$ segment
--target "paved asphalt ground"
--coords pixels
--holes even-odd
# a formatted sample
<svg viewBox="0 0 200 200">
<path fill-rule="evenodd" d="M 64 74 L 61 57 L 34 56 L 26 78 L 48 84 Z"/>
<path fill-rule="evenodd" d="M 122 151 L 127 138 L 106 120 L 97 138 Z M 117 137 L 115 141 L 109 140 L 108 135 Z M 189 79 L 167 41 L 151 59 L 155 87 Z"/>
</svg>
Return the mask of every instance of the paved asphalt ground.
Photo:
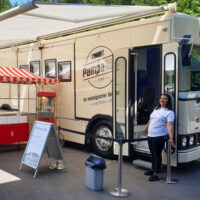
<svg viewBox="0 0 200 200">
<path fill-rule="evenodd" d="M 24 150 L 25 149 L 13 150 L 5 150 L 0 152 L 0 200 L 64 200 L 62 199 L 71 200 L 110 200 L 119 199 L 119 197 L 113 197 L 108 192 L 117 186 L 118 174 L 118 164 L 117 160 L 106 160 L 107 166 L 105 170 L 104 183 L 104 191 L 92 191 L 86 188 L 85 183 L 85 161 L 91 154 L 85 151 L 83 147 L 76 148 L 65 146 L 63 150 L 64 157 L 67 163 L 67 168 L 62 171 L 48 169 L 48 161 L 46 153 L 43 156 L 37 178 L 33 179 L 34 170 L 25 165 L 21 171 L 18 171 Z M 133 166 L 130 161 L 124 161 L 123 166 L 123 187 L 129 190 L 132 196 L 122 199 L 137 200 L 200 200 L 200 161 L 196 161 L 191 163 L 182 165 L 181 167 L 172 169 L 172 178 L 176 178 L 179 180 L 179 184 L 171 185 L 159 182 L 149 182 L 148 177 L 144 176 L 145 169 Z M 3 175 L 1 175 L 6 172 L 19 178 L 17 181 L 2 183 Z M 165 172 L 163 172 L 162 176 L 165 176 Z"/>
</svg>

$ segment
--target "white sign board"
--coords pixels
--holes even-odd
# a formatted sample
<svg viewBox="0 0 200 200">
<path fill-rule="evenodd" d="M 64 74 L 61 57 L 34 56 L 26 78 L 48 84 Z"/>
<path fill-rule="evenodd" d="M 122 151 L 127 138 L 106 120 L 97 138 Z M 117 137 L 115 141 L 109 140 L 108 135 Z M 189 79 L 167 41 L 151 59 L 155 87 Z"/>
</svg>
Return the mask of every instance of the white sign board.
<svg viewBox="0 0 200 200">
<path fill-rule="evenodd" d="M 53 124 L 47 123 L 42 123 L 37 121 L 37 123 L 36 121 L 32 130 L 30 138 L 25 151 L 24 156 L 22 160 L 25 164 L 35 169 L 36 169 L 38 165 L 42 154 L 44 149 L 49 132 L 52 125 Z"/>
<path fill-rule="evenodd" d="M 48 123 L 39 121 L 36 121 L 32 129 L 30 137 L 23 156 L 20 168 L 21 170 L 22 164 L 23 164 L 27 165 L 35 169 L 36 169 L 36 171 L 34 177 L 36 176 L 37 171 L 39 167 L 40 161 L 44 151 L 46 149 L 49 158 L 60 159 L 64 160 L 63 159 L 63 157 L 58 137 L 54 126 L 52 123 Z"/>
</svg>

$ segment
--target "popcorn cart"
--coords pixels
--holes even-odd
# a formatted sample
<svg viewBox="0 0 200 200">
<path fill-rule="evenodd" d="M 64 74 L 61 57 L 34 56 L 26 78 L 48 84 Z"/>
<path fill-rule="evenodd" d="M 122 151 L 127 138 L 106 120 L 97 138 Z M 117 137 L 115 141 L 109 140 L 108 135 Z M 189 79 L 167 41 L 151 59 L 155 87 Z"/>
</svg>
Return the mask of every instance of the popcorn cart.
<svg viewBox="0 0 200 200">
<path fill-rule="evenodd" d="M 35 100 L 36 93 L 34 93 L 35 89 L 33 91 L 32 99 L 30 100 L 28 93 L 27 87 L 23 87 L 26 85 L 53 85 L 60 82 L 58 79 L 54 79 L 46 78 L 35 75 L 28 71 L 20 68 L 8 67 L 0 67 L 0 83 L 4 83 L 7 85 L 1 85 L 0 90 L 1 96 L 4 94 L 7 98 L 2 97 L 0 103 L 0 145 L 15 144 L 20 144 L 28 141 L 29 137 L 29 131 L 32 127 L 32 124 L 35 119 L 35 108 L 36 98 Z M 46 96 L 46 102 L 49 108 L 44 107 L 42 100 L 38 101 L 40 106 L 38 116 L 42 121 L 46 120 L 55 124 L 54 110 L 56 93 L 38 93 L 38 97 L 42 98 Z M 45 119 L 45 112 L 49 111 L 48 116 Z M 45 111 L 44 116 L 39 113 Z M 8 84 L 11 84 L 8 88 Z M 27 93 L 27 98 L 25 97 Z M 18 86 L 15 84 L 19 84 Z"/>
<path fill-rule="evenodd" d="M 37 93 L 38 103 L 37 116 L 37 120 L 47 122 L 52 123 L 56 126 L 56 93 L 54 92 L 39 92 Z"/>
</svg>

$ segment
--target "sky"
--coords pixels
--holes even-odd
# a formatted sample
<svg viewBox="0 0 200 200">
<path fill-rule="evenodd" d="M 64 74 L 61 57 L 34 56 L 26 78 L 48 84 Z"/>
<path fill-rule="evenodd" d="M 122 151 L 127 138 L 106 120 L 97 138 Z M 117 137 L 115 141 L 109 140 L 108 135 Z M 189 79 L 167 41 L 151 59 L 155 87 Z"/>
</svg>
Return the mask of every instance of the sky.
<svg viewBox="0 0 200 200">
<path fill-rule="evenodd" d="M 28 2 L 32 0 L 10 0 L 10 1 L 12 5 L 16 2 L 20 5 Z"/>
</svg>

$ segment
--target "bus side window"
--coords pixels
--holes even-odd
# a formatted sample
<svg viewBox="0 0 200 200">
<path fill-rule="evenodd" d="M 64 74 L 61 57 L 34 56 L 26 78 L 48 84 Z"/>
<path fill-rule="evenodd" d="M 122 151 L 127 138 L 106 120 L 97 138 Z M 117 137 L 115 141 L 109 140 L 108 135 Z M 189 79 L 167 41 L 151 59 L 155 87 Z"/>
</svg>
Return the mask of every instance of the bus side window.
<svg viewBox="0 0 200 200">
<path fill-rule="evenodd" d="M 48 60 L 45 60 L 45 77 L 48 78 L 56 78 L 57 75 L 56 70 L 56 59 L 52 59 Z"/>
<path fill-rule="evenodd" d="M 175 66 L 176 58 L 174 53 L 169 53 L 165 55 L 164 60 L 164 62 L 165 66 L 164 64 L 165 69 L 164 74 L 164 85 L 165 93 L 169 94 L 171 96 L 172 100 L 172 104 L 175 104 L 173 103 L 174 101 L 175 83 Z"/>
<path fill-rule="evenodd" d="M 65 61 L 61 62 L 58 62 L 58 78 L 59 78 L 61 82 L 70 82 L 71 80 L 71 61 Z"/>
<path fill-rule="evenodd" d="M 31 61 L 30 64 L 30 72 L 38 76 L 40 76 L 40 61 Z"/>
</svg>

